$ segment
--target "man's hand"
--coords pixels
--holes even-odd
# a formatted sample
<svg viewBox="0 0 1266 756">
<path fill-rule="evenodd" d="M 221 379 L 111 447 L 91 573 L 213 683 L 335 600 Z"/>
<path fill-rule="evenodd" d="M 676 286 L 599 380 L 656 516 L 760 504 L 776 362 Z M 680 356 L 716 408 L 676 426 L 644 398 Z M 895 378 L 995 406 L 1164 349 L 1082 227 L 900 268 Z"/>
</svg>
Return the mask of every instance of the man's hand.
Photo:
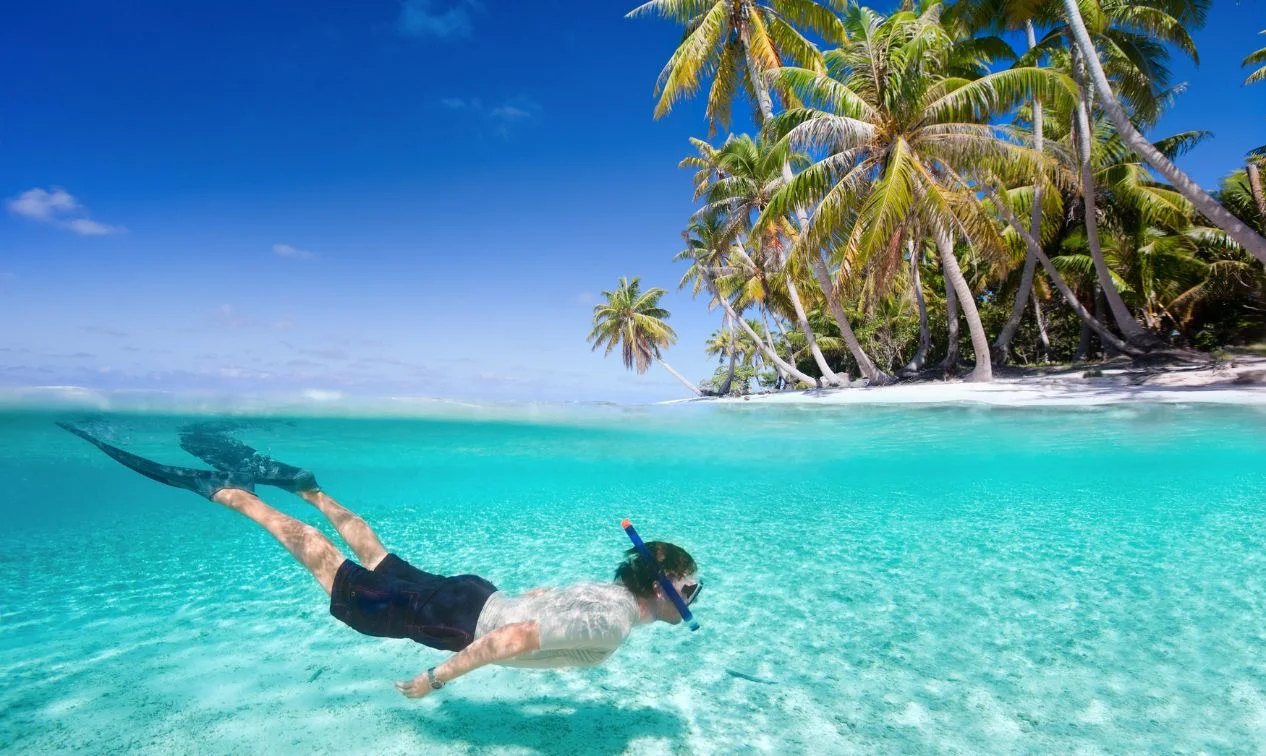
<svg viewBox="0 0 1266 756">
<path fill-rule="evenodd" d="M 431 682 L 428 674 L 425 672 L 413 679 L 408 681 L 396 681 L 395 686 L 405 697 L 417 699 L 422 698 L 434 692 L 431 686 Z"/>
<path fill-rule="evenodd" d="M 539 596 L 550 592 L 554 589 L 543 587 L 541 588 L 535 588 L 523 594 L 523 597 L 528 598 Z"/>
<path fill-rule="evenodd" d="M 433 668 L 437 678 L 447 684 L 469 672 L 490 663 L 515 657 L 522 654 L 540 650 L 539 627 L 537 621 L 528 621 L 504 626 L 475 641 L 445 662 Z M 411 698 L 422 698 L 433 692 L 428 672 L 424 672 L 411 680 L 396 682 L 396 688 L 405 696 Z"/>
</svg>

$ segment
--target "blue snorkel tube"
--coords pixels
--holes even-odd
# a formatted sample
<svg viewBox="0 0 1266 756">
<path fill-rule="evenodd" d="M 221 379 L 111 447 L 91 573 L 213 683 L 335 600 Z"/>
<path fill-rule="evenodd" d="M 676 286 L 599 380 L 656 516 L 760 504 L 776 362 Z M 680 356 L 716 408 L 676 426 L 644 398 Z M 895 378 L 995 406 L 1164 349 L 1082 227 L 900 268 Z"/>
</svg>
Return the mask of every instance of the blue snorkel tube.
<svg viewBox="0 0 1266 756">
<path fill-rule="evenodd" d="M 692 632 L 699 630 L 699 625 L 671 581 L 656 566 L 657 562 L 632 525 L 628 518 L 622 521 L 621 525 L 639 553 L 655 570 L 655 576 L 664 592 L 676 607 L 681 617 Z"/>
</svg>

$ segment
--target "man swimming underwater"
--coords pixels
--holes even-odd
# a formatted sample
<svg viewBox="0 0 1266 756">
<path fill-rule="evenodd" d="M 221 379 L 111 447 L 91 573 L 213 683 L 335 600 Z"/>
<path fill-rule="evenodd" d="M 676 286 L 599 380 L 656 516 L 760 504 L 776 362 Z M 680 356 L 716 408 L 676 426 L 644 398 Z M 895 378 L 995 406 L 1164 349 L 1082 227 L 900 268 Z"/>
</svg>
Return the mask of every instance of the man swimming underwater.
<svg viewBox="0 0 1266 756">
<path fill-rule="evenodd" d="M 403 695 L 417 699 L 486 664 L 520 667 L 592 666 L 601 663 L 615 651 L 634 627 L 660 621 L 678 625 L 701 590 L 694 561 L 684 549 L 666 542 L 643 543 L 626 520 L 625 526 L 635 545 L 616 570 L 614 583 L 587 583 L 552 589 L 538 589 L 516 597 L 500 592 L 490 581 L 475 575 L 446 576 L 422 571 L 385 549 L 367 523 L 321 490 L 312 472 L 279 462 L 227 435 L 222 428 L 210 423 L 190 426 L 181 431 L 181 446 L 216 469 L 200 470 L 162 465 L 117 448 L 77 426 L 59 423 L 61 427 L 85 440 L 125 466 L 160 483 L 189 490 L 247 516 L 270 532 L 316 579 L 330 597 L 330 614 L 365 635 L 407 639 L 456 654 L 412 679 L 395 683 Z M 270 485 L 292 492 L 317 508 L 331 523 L 359 560 L 348 559 L 321 531 L 272 508 L 254 494 L 255 485 Z"/>
</svg>

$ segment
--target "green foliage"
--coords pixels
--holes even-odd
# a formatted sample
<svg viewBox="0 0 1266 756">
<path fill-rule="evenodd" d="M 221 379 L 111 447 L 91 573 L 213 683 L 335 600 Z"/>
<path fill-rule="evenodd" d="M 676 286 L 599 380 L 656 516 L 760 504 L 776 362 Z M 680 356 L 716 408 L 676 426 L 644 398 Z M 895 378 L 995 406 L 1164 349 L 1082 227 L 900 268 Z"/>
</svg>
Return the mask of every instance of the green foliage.
<svg viewBox="0 0 1266 756">
<path fill-rule="evenodd" d="M 919 311 L 911 287 L 910 248 L 922 258 L 927 241 L 944 229 L 961 241 L 956 252 L 987 335 L 999 334 L 1010 315 L 1027 249 L 980 186 L 1005 191 L 1007 208 L 1027 224 L 1038 186 L 1042 195 L 1039 243 L 1081 304 L 1094 312 L 1098 280 L 1086 238 L 1075 148 L 1069 129 L 1078 92 L 1071 75 L 1077 70 L 1060 4 L 1007 0 L 906 3 L 888 16 L 837 0 L 652 0 L 629 15 L 656 14 L 683 24 L 685 35 L 659 78 L 657 117 L 711 80 L 706 113 L 711 127 L 727 127 L 737 96 L 751 99 L 759 135 L 731 135 L 718 145 L 693 139 L 694 153 L 680 164 L 693 170 L 699 211 L 692 219 L 683 258 L 691 264 L 681 284 L 709 294 L 710 308 L 726 301 L 768 344 L 765 323 L 775 325 L 774 350 L 807 376 L 820 375 L 788 294 L 793 281 L 818 344 L 833 372 L 859 376 L 858 353 L 890 375 L 900 370 L 920 346 Z M 1175 345 L 1207 350 L 1266 338 L 1266 276 L 1261 265 L 1197 214 L 1181 193 L 1161 182 L 1092 106 L 1091 162 L 1100 244 L 1109 274 L 1129 309 L 1149 331 Z M 1170 52 L 1197 56 L 1188 30 L 1201 22 L 1208 0 L 1133 3 L 1078 0 L 1108 77 L 1135 123 L 1152 125 L 1182 90 L 1170 82 Z M 1103 349 L 1041 268 L 1009 351 L 1012 364 L 1066 363 Z M 726 324 L 705 345 L 719 366 L 706 385 L 717 391 L 729 376 L 729 354 L 736 354 L 732 393 L 785 384 L 750 336 Z M 930 338 L 924 369 L 934 371 L 949 350 L 945 284 L 938 264 L 919 265 Z M 1226 178 L 1218 197 L 1242 221 L 1266 234 L 1266 220 L 1243 169 Z M 1028 24 L 1035 25 L 1036 46 L 1018 58 L 996 34 Z M 649 332 L 630 338 L 601 342 L 625 344 L 627 365 L 668 342 Z M 1172 160 L 1208 135 L 1195 130 L 1161 139 L 1154 145 Z M 1250 83 L 1266 78 L 1266 47 L 1245 57 Z M 849 349 L 830 305 L 839 302 L 861 349 Z M 1044 150 L 1036 151 L 1032 123 L 1039 102 L 1044 112 Z M 973 354 L 966 321 L 959 328 L 958 354 Z M 1048 344 L 1044 343 L 1034 311 L 1034 297 L 1040 304 Z M 816 258 L 826 260 L 828 281 L 813 275 Z M 820 54 L 811 38 L 839 45 Z"/>
<path fill-rule="evenodd" d="M 740 396 L 752 393 L 752 385 L 755 380 L 763 387 L 772 386 L 777 376 L 771 371 L 761 371 L 753 366 L 737 366 L 730 387 L 729 396 Z M 705 379 L 699 383 L 700 388 L 713 393 L 718 392 L 725 382 L 728 371 L 728 366 L 719 366 L 711 377 Z"/>
</svg>

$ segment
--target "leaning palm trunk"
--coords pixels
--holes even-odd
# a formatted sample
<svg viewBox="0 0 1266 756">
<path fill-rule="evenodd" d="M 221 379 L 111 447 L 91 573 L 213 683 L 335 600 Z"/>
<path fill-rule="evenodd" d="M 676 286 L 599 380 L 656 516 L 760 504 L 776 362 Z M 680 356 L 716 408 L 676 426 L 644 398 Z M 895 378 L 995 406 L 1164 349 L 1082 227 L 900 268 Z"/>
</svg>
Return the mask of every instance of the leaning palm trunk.
<svg viewBox="0 0 1266 756">
<path fill-rule="evenodd" d="M 969 328 L 976 362 L 975 367 L 966 380 L 976 382 L 992 382 L 992 372 L 989 351 L 989 343 L 984 331 L 975 302 L 974 297 L 963 275 L 953 250 L 953 240 L 948 231 L 938 230 L 936 234 L 936 241 L 938 249 L 949 284 L 953 286 Z"/>
<path fill-rule="evenodd" d="M 768 314 L 763 306 L 760 309 L 765 329 L 766 345 L 769 352 L 776 353 L 776 346 L 772 336 L 772 331 L 770 327 Z M 783 385 L 789 382 L 789 376 L 786 372 L 780 365 L 774 364 L 773 366 Z M 781 324 L 779 327 L 781 333 Z"/>
<path fill-rule="evenodd" d="M 800 299 L 797 288 L 792 278 L 791 271 L 787 269 L 785 257 L 780 249 L 778 253 L 778 258 L 786 279 L 788 296 L 793 306 L 799 326 L 804 333 L 808 347 L 823 377 L 822 382 L 832 385 L 843 385 L 844 381 L 830 369 L 818 345 L 813 332 L 808 323 L 807 316 Z"/>
<path fill-rule="evenodd" d="M 1027 252 L 1019 286 L 1010 315 L 994 344 L 993 360 L 1000 366 L 1006 363 L 1010 343 L 1020 324 L 1031 289 L 1038 262 L 1036 256 Z M 1031 211 L 1031 232 L 1035 238 L 1041 239 L 1042 207 L 1042 178 L 1039 174 L 1035 179 L 1033 205 Z M 1044 133 L 1043 110 L 1041 100 L 1035 97 L 1032 104 L 1035 152 L 1039 155 L 1044 153 Z M 1032 20 L 1026 20 L 1026 35 L 1030 51 L 1037 45 Z"/>
<path fill-rule="evenodd" d="M 1224 231 L 1260 261 L 1266 264 L 1266 238 L 1255 232 L 1218 202 L 1160 152 L 1135 127 L 1112 91 L 1084 23 L 1076 0 L 1063 0 L 1064 9 L 1078 49 L 1085 60 L 1094 86 L 1102 103 L 1103 108 L 1127 145 L 1155 169 L 1201 213 Z"/>
<path fill-rule="evenodd" d="M 698 396 L 702 396 L 702 391 L 694 384 L 685 378 L 675 370 L 665 361 L 661 357 L 656 360 L 671 374 L 679 381 Z"/>
<path fill-rule="evenodd" d="M 1129 345 L 1117 337 L 1089 311 L 1085 308 L 1059 272 L 1042 249 L 1036 238 L 1025 229 L 1008 204 L 986 185 L 981 185 L 986 194 L 993 200 L 993 204 L 1024 241 L 1030 253 L 1036 255 L 1048 275 L 1068 304 L 1082 320 L 1084 325 L 1100 337 L 1102 341 L 1131 356 L 1142 354 L 1142 350 Z"/>
<path fill-rule="evenodd" d="M 1087 91 L 1080 75 L 1081 66 L 1077 64 L 1080 97 L 1075 106 L 1073 130 L 1077 141 L 1077 156 L 1084 206 L 1084 221 L 1088 245 L 1096 272 L 1099 285 L 1105 297 L 1114 320 L 1126 340 L 1142 348 L 1149 348 L 1157 339 L 1142 328 L 1126 306 L 1117 289 L 1103 255 L 1098 232 L 1098 220 L 1092 162 L 1090 125 L 1088 115 Z"/>
<path fill-rule="evenodd" d="M 910 256 L 911 274 L 911 282 L 919 316 L 920 337 L 918 349 L 910 361 L 901 369 L 900 374 L 905 375 L 914 375 L 921 371 L 926 360 L 930 347 L 930 332 L 925 299 L 922 288 L 919 261 L 919 254 L 915 247 L 913 240 L 907 240 L 907 247 Z"/>
<path fill-rule="evenodd" d="M 780 318 L 775 313 L 774 318 L 774 323 L 778 330 L 788 353 L 787 355 L 786 362 L 793 365 L 796 364 L 795 350 L 791 342 L 789 335 Z M 772 338 L 772 332 L 769 336 L 770 350 L 774 349 L 774 342 Z"/>
<path fill-rule="evenodd" d="M 817 254 L 811 262 L 816 278 L 848 349 L 858 364 L 861 373 L 873 384 L 880 384 L 886 381 L 886 376 L 876 368 L 860 344 L 837 297 L 825 264 Z M 755 91 L 763 125 L 773 117 L 772 99 L 759 67 L 754 66 L 745 29 L 741 37 L 748 63 L 749 75 Z M 819 368 L 830 381 L 839 384 L 845 383 L 827 367 L 803 312 L 799 297 L 788 275 L 789 294 L 808 343 Z M 808 217 L 803 208 L 796 208 L 795 212 L 801 234 L 808 228 Z M 782 172 L 784 181 L 790 183 L 793 177 L 790 164 L 784 161 Z M 785 262 L 780 248 L 779 259 L 785 270 Z"/>
<path fill-rule="evenodd" d="M 728 299 L 720 295 L 711 273 L 705 269 L 702 272 L 708 287 L 714 294 L 728 316 L 734 320 L 754 342 L 768 360 L 780 368 L 791 377 L 810 385 L 818 385 L 818 381 L 812 377 L 800 371 L 793 365 L 782 360 L 775 351 L 765 345 L 756 332 L 742 319 L 738 317 Z"/>
<path fill-rule="evenodd" d="M 727 395 L 730 391 L 732 385 L 736 367 L 735 360 L 736 356 L 735 339 L 735 331 L 732 318 L 726 315 L 727 329 L 729 334 L 728 351 L 728 360 L 729 364 L 727 374 L 722 386 L 718 389 L 718 393 L 722 395 Z"/>
<path fill-rule="evenodd" d="M 841 332 L 842 337 L 855 360 L 863 376 L 868 379 L 871 385 L 881 385 L 887 381 L 888 376 L 874 364 L 862 347 L 836 294 L 828 268 L 820 255 L 810 253 L 812 258 L 811 263 L 817 280 Z M 789 166 L 784 165 L 785 173 L 790 174 Z M 803 230 L 807 221 L 800 224 Z M 803 210 L 796 211 L 802 214 Z"/>
</svg>

